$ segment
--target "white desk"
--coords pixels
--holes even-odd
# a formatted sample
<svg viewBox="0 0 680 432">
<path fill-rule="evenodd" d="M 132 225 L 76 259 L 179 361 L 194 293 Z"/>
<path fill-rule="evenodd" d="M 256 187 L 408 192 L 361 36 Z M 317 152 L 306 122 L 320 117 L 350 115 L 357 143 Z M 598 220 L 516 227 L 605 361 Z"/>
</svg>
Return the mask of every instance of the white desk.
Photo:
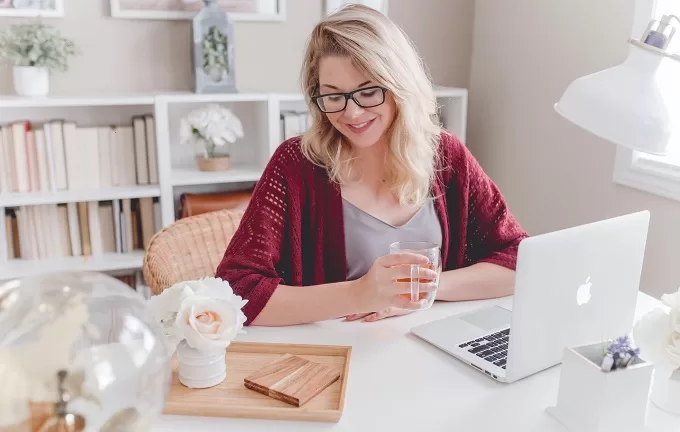
<svg viewBox="0 0 680 432">
<path fill-rule="evenodd" d="M 153 428 L 153 432 L 222 432 L 226 430 L 254 432 L 273 430 L 278 432 L 337 431 L 443 432 L 458 431 L 494 432 L 506 430 L 528 432 L 565 432 L 564 428 L 545 412 L 545 407 L 555 405 L 560 371 L 558 366 L 509 385 L 498 383 L 432 346 L 409 334 L 412 326 L 498 301 L 491 301 L 460 303 L 437 303 L 430 310 L 373 323 L 333 321 L 311 325 L 282 328 L 249 328 L 240 340 L 252 341 L 349 345 L 353 347 L 344 411 L 339 423 L 328 423 L 174 416 L 163 416 Z M 680 418 L 661 411 L 649 402 L 648 432 L 676 432 L 680 430 Z M 638 316 L 654 307 L 659 302 L 641 293 L 638 303 Z"/>
</svg>

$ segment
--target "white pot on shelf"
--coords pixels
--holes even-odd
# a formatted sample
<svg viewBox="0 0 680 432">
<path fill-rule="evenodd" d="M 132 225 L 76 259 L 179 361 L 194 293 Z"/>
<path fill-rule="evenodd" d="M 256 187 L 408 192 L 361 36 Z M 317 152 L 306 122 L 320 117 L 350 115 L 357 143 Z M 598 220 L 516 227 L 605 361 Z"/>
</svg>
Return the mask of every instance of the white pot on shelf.
<svg viewBox="0 0 680 432">
<path fill-rule="evenodd" d="M 30 97 L 41 96 L 46 96 L 49 92 L 49 71 L 47 68 L 37 67 L 13 67 L 13 76 L 15 92 L 20 96 L 26 96 Z"/>
</svg>

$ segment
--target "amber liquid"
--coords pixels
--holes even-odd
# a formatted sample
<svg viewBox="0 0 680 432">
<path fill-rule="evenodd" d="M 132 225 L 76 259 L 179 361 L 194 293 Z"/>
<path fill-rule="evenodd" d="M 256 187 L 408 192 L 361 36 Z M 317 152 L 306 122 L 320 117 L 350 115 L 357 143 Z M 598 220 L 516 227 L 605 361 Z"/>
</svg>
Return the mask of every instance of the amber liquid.
<svg viewBox="0 0 680 432">
<path fill-rule="evenodd" d="M 418 278 L 414 278 L 408 277 L 406 278 L 401 278 L 397 279 L 397 282 L 402 282 L 409 283 L 413 281 L 416 281 L 421 284 L 429 284 L 434 282 L 434 279 L 422 277 Z M 427 299 L 431 293 L 426 291 L 427 292 L 419 292 L 418 300 Z M 403 299 L 410 300 L 411 298 L 411 293 L 403 293 L 398 295 Z M 434 270 L 434 265 L 425 265 L 420 268 L 426 268 Z"/>
<path fill-rule="evenodd" d="M 418 301 L 425 299 L 429 298 L 427 297 L 432 293 L 428 292 L 419 292 L 418 295 Z M 406 300 L 411 300 L 411 294 L 409 293 L 403 293 L 398 295 L 400 296 L 400 297 Z"/>
</svg>

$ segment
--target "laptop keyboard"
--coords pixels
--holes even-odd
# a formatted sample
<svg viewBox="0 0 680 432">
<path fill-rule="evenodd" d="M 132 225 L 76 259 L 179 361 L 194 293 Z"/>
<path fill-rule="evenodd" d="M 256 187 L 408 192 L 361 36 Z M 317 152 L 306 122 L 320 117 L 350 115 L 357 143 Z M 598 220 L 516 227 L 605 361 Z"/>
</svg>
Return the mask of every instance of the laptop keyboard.
<svg viewBox="0 0 680 432">
<path fill-rule="evenodd" d="M 469 352 L 496 365 L 504 369 L 506 368 L 507 355 L 510 329 L 506 329 L 459 345 L 460 348 L 465 349 Z"/>
</svg>

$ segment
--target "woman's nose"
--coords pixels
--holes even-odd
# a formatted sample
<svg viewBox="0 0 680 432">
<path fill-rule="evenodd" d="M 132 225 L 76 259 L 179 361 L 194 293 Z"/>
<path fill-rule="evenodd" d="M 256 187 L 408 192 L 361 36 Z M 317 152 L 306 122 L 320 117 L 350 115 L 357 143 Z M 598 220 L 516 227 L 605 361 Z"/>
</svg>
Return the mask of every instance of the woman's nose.
<svg viewBox="0 0 680 432">
<path fill-rule="evenodd" d="M 351 118 L 355 118 L 363 114 L 364 110 L 364 109 L 357 105 L 355 101 L 353 99 L 349 99 L 347 103 L 347 105 L 345 109 L 345 116 Z"/>
</svg>

